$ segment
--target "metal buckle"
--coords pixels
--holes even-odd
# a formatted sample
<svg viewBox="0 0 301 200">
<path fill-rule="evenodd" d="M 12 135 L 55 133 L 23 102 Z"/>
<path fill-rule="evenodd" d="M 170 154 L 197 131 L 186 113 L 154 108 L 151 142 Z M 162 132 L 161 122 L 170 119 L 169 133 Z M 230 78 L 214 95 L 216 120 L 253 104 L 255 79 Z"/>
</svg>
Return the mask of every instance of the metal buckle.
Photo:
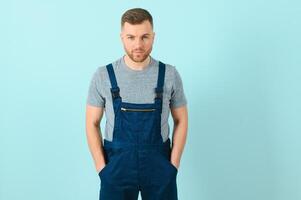
<svg viewBox="0 0 301 200">
<path fill-rule="evenodd" d="M 162 99 L 163 95 L 163 88 L 162 87 L 160 88 L 155 88 L 155 90 L 156 94 L 155 99 Z"/>
<path fill-rule="evenodd" d="M 120 90 L 119 87 L 117 88 L 111 88 L 111 92 L 113 100 L 114 99 L 120 97 L 120 93 L 119 95 Z"/>
<path fill-rule="evenodd" d="M 156 92 L 156 97 L 154 98 L 162 99 L 163 95 L 163 92 Z"/>
</svg>

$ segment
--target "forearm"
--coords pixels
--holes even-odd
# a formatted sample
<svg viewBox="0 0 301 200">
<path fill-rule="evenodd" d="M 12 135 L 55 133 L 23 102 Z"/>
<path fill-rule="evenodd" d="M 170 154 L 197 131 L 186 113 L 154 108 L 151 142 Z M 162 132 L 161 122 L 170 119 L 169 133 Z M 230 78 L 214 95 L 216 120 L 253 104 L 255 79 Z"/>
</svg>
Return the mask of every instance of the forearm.
<svg viewBox="0 0 301 200">
<path fill-rule="evenodd" d="M 95 167 L 97 172 L 105 165 L 105 161 L 103 147 L 101 132 L 99 126 L 94 125 L 90 125 L 88 126 L 87 127 L 87 139 L 90 152 L 94 161 Z"/>
<path fill-rule="evenodd" d="M 175 165 L 178 169 L 179 167 L 181 158 L 184 148 L 186 142 L 187 134 L 187 121 L 183 120 L 182 121 L 176 122 L 174 124 L 173 135 L 172 144 L 171 159 L 171 163 Z"/>
</svg>

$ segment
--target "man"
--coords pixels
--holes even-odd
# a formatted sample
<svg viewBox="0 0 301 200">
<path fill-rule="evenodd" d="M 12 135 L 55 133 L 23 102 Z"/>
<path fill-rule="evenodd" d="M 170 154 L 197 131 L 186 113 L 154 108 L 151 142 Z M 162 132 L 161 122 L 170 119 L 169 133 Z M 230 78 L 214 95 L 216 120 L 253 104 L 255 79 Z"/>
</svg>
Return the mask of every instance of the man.
<svg viewBox="0 0 301 200">
<path fill-rule="evenodd" d="M 140 190 L 142 199 L 155 200 L 178 200 L 176 180 L 181 157 L 186 140 L 188 119 L 186 106 L 187 102 L 184 93 L 181 78 L 175 67 L 156 60 L 150 55 L 155 35 L 153 31 L 153 19 L 149 12 L 140 8 L 127 10 L 123 15 L 121 21 L 121 38 L 126 54 L 114 62 L 98 68 L 94 74 L 89 87 L 86 110 L 86 130 L 88 143 L 101 183 L 99 198 L 103 200 L 136 200 Z M 106 114 L 105 138 L 102 144 L 102 136 L 99 124 L 102 118 L 104 109 Z M 170 142 L 168 121 L 169 111 L 171 111 L 174 123 L 172 142 Z"/>
</svg>

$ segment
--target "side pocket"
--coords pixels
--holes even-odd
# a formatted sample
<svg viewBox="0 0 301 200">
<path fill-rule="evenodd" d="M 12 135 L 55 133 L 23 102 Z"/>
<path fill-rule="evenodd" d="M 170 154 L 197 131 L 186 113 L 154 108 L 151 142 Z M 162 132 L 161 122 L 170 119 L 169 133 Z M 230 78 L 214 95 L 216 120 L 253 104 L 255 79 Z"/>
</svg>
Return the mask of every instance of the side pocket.
<svg viewBox="0 0 301 200">
<path fill-rule="evenodd" d="M 159 153 L 163 158 L 165 161 L 176 174 L 178 173 L 178 169 L 171 163 L 170 158 L 171 154 L 171 150 L 169 149 L 170 150 L 159 151 Z"/>
<path fill-rule="evenodd" d="M 104 147 L 104 157 L 106 164 L 98 173 L 98 174 L 100 177 L 111 162 L 113 155 L 112 157 L 112 153 L 113 153 L 111 149 L 109 148 Z"/>
<path fill-rule="evenodd" d="M 107 167 L 108 164 L 106 164 L 98 173 L 99 176 L 101 176 L 101 175 L 106 167 Z"/>
<path fill-rule="evenodd" d="M 176 172 L 177 174 L 178 170 L 169 160 L 169 163 L 172 167 L 172 169 L 173 167 Z"/>
</svg>

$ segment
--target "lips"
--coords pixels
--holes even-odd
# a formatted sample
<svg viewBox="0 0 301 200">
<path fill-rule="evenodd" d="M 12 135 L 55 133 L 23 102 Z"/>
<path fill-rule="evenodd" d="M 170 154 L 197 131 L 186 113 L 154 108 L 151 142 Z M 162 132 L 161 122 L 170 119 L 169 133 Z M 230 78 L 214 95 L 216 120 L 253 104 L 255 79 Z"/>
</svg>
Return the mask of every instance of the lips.
<svg viewBox="0 0 301 200">
<path fill-rule="evenodd" d="M 134 53 L 143 53 L 145 51 L 134 51 Z"/>
</svg>

